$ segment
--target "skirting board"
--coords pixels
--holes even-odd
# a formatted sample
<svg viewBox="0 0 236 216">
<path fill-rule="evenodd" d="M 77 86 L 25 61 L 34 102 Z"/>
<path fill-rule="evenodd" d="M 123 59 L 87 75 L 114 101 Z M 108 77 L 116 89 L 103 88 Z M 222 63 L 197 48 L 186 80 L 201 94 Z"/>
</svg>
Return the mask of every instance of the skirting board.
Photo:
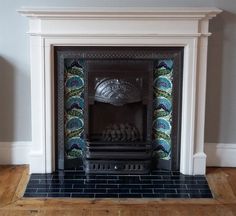
<svg viewBox="0 0 236 216">
<path fill-rule="evenodd" d="M 212 143 L 205 143 L 205 152 L 207 156 L 207 166 L 228 167 L 236 167 L 236 161 L 235 157 L 236 153 L 236 143 L 234 144 Z M 0 142 L 0 164 L 29 164 L 29 154 L 31 145 L 31 141 L 26 141 L 24 142 Z"/>
<path fill-rule="evenodd" d="M 31 141 L 23 141 L 21 142 L 0 142 L 0 164 L 29 164 L 29 154 L 31 145 Z"/>
<path fill-rule="evenodd" d="M 207 156 L 207 166 L 222 167 L 236 167 L 236 157 L 235 159 L 236 151 L 236 143 L 232 144 L 224 143 L 205 143 L 205 152 Z"/>
</svg>

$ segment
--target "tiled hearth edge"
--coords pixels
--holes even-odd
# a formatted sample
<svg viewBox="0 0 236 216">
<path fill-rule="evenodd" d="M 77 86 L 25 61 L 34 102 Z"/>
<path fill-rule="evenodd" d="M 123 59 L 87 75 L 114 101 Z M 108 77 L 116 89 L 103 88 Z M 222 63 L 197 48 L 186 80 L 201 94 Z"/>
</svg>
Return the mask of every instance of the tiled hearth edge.
<svg viewBox="0 0 236 216">
<path fill-rule="evenodd" d="M 236 152 L 236 143 L 205 143 L 205 152 L 207 156 L 207 166 L 228 167 L 236 167 L 236 162 L 235 158 Z M 29 155 L 31 145 L 31 141 L 20 141 L 18 142 L 0 142 L 0 164 L 29 164 Z"/>
<path fill-rule="evenodd" d="M 154 171 L 150 174 L 144 175 L 115 175 L 109 174 L 87 175 L 81 170 L 76 170 L 78 171 L 55 172 L 51 174 L 31 174 L 30 179 L 25 192 L 24 197 L 55 197 L 88 198 L 213 198 L 205 177 L 201 175 L 193 176 L 183 175 L 176 171 L 170 171 L 158 170 Z"/>
</svg>

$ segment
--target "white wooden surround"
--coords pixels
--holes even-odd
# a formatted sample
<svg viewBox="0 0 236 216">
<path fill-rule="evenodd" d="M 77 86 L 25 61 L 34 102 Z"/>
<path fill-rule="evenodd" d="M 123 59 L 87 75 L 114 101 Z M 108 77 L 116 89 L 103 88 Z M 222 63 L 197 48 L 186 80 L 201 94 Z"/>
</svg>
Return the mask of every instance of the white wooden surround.
<svg viewBox="0 0 236 216">
<path fill-rule="evenodd" d="M 208 29 L 209 20 L 222 11 L 216 8 L 180 8 L 175 8 L 23 8 L 17 12 L 29 18 L 30 51 L 31 63 L 31 99 L 32 121 L 32 145 L 29 156 L 30 168 L 30 173 L 49 173 L 54 171 L 55 164 L 54 121 L 54 76 L 54 46 L 149 46 L 156 47 L 160 46 L 175 47 L 184 47 L 183 84 L 182 107 L 181 146 L 180 167 L 180 171 L 184 174 L 194 175 L 199 174 L 205 174 L 206 162 L 206 155 L 204 152 L 204 136 L 205 102 L 207 57 L 208 36 L 210 36 Z"/>
</svg>

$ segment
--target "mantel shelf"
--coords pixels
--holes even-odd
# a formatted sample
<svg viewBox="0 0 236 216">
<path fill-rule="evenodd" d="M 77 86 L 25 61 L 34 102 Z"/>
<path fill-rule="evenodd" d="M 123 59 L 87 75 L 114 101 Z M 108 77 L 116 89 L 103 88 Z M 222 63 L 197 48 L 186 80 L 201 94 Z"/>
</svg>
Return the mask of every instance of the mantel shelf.
<svg viewBox="0 0 236 216">
<path fill-rule="evenodd" d="M 211 7 L 134 7 L 95 7 L 97 8 L 92 7 L 70 8 L 67 7 L 63 8 L 56 7 L 50 8 L 30 8 L 24 7 L 20 9 L 19 8 L 18 12 L 23 15 L 28 17 L 44 19 L 51 18 L 58 18 L 62 19 L 73 18 L 89 18 L 93 19 L 106 18 L 131 18 L 135 19 L 142 18 L 162 18 L 166 19 L 170 18 L 175 19 L 184 19 L 188 18 L 197 19 L 207 18 L 209 19 L 217 15 L 221 10 L 217 8 Z"/>
</svg>

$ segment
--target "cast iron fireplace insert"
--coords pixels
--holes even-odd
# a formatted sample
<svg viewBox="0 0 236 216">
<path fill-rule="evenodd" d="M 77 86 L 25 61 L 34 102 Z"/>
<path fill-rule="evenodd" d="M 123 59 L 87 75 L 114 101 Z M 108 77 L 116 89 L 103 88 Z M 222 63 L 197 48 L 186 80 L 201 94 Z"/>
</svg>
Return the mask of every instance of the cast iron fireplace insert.
<svg viewBox="0 0 236 216">
<path fill-rule="evenodd" d="M 86 173 L 94 173 L 141 174 L 148 173 L 153 169 L 161 168 L 171 170 L 179 170 L 181 111 L 182 77 L 182 70 L 183 48 L 149 47 L 55 47 L 55 114 L 56 168 L 60 170 L 77 169 L 82 166 Z"/>
</svg>

